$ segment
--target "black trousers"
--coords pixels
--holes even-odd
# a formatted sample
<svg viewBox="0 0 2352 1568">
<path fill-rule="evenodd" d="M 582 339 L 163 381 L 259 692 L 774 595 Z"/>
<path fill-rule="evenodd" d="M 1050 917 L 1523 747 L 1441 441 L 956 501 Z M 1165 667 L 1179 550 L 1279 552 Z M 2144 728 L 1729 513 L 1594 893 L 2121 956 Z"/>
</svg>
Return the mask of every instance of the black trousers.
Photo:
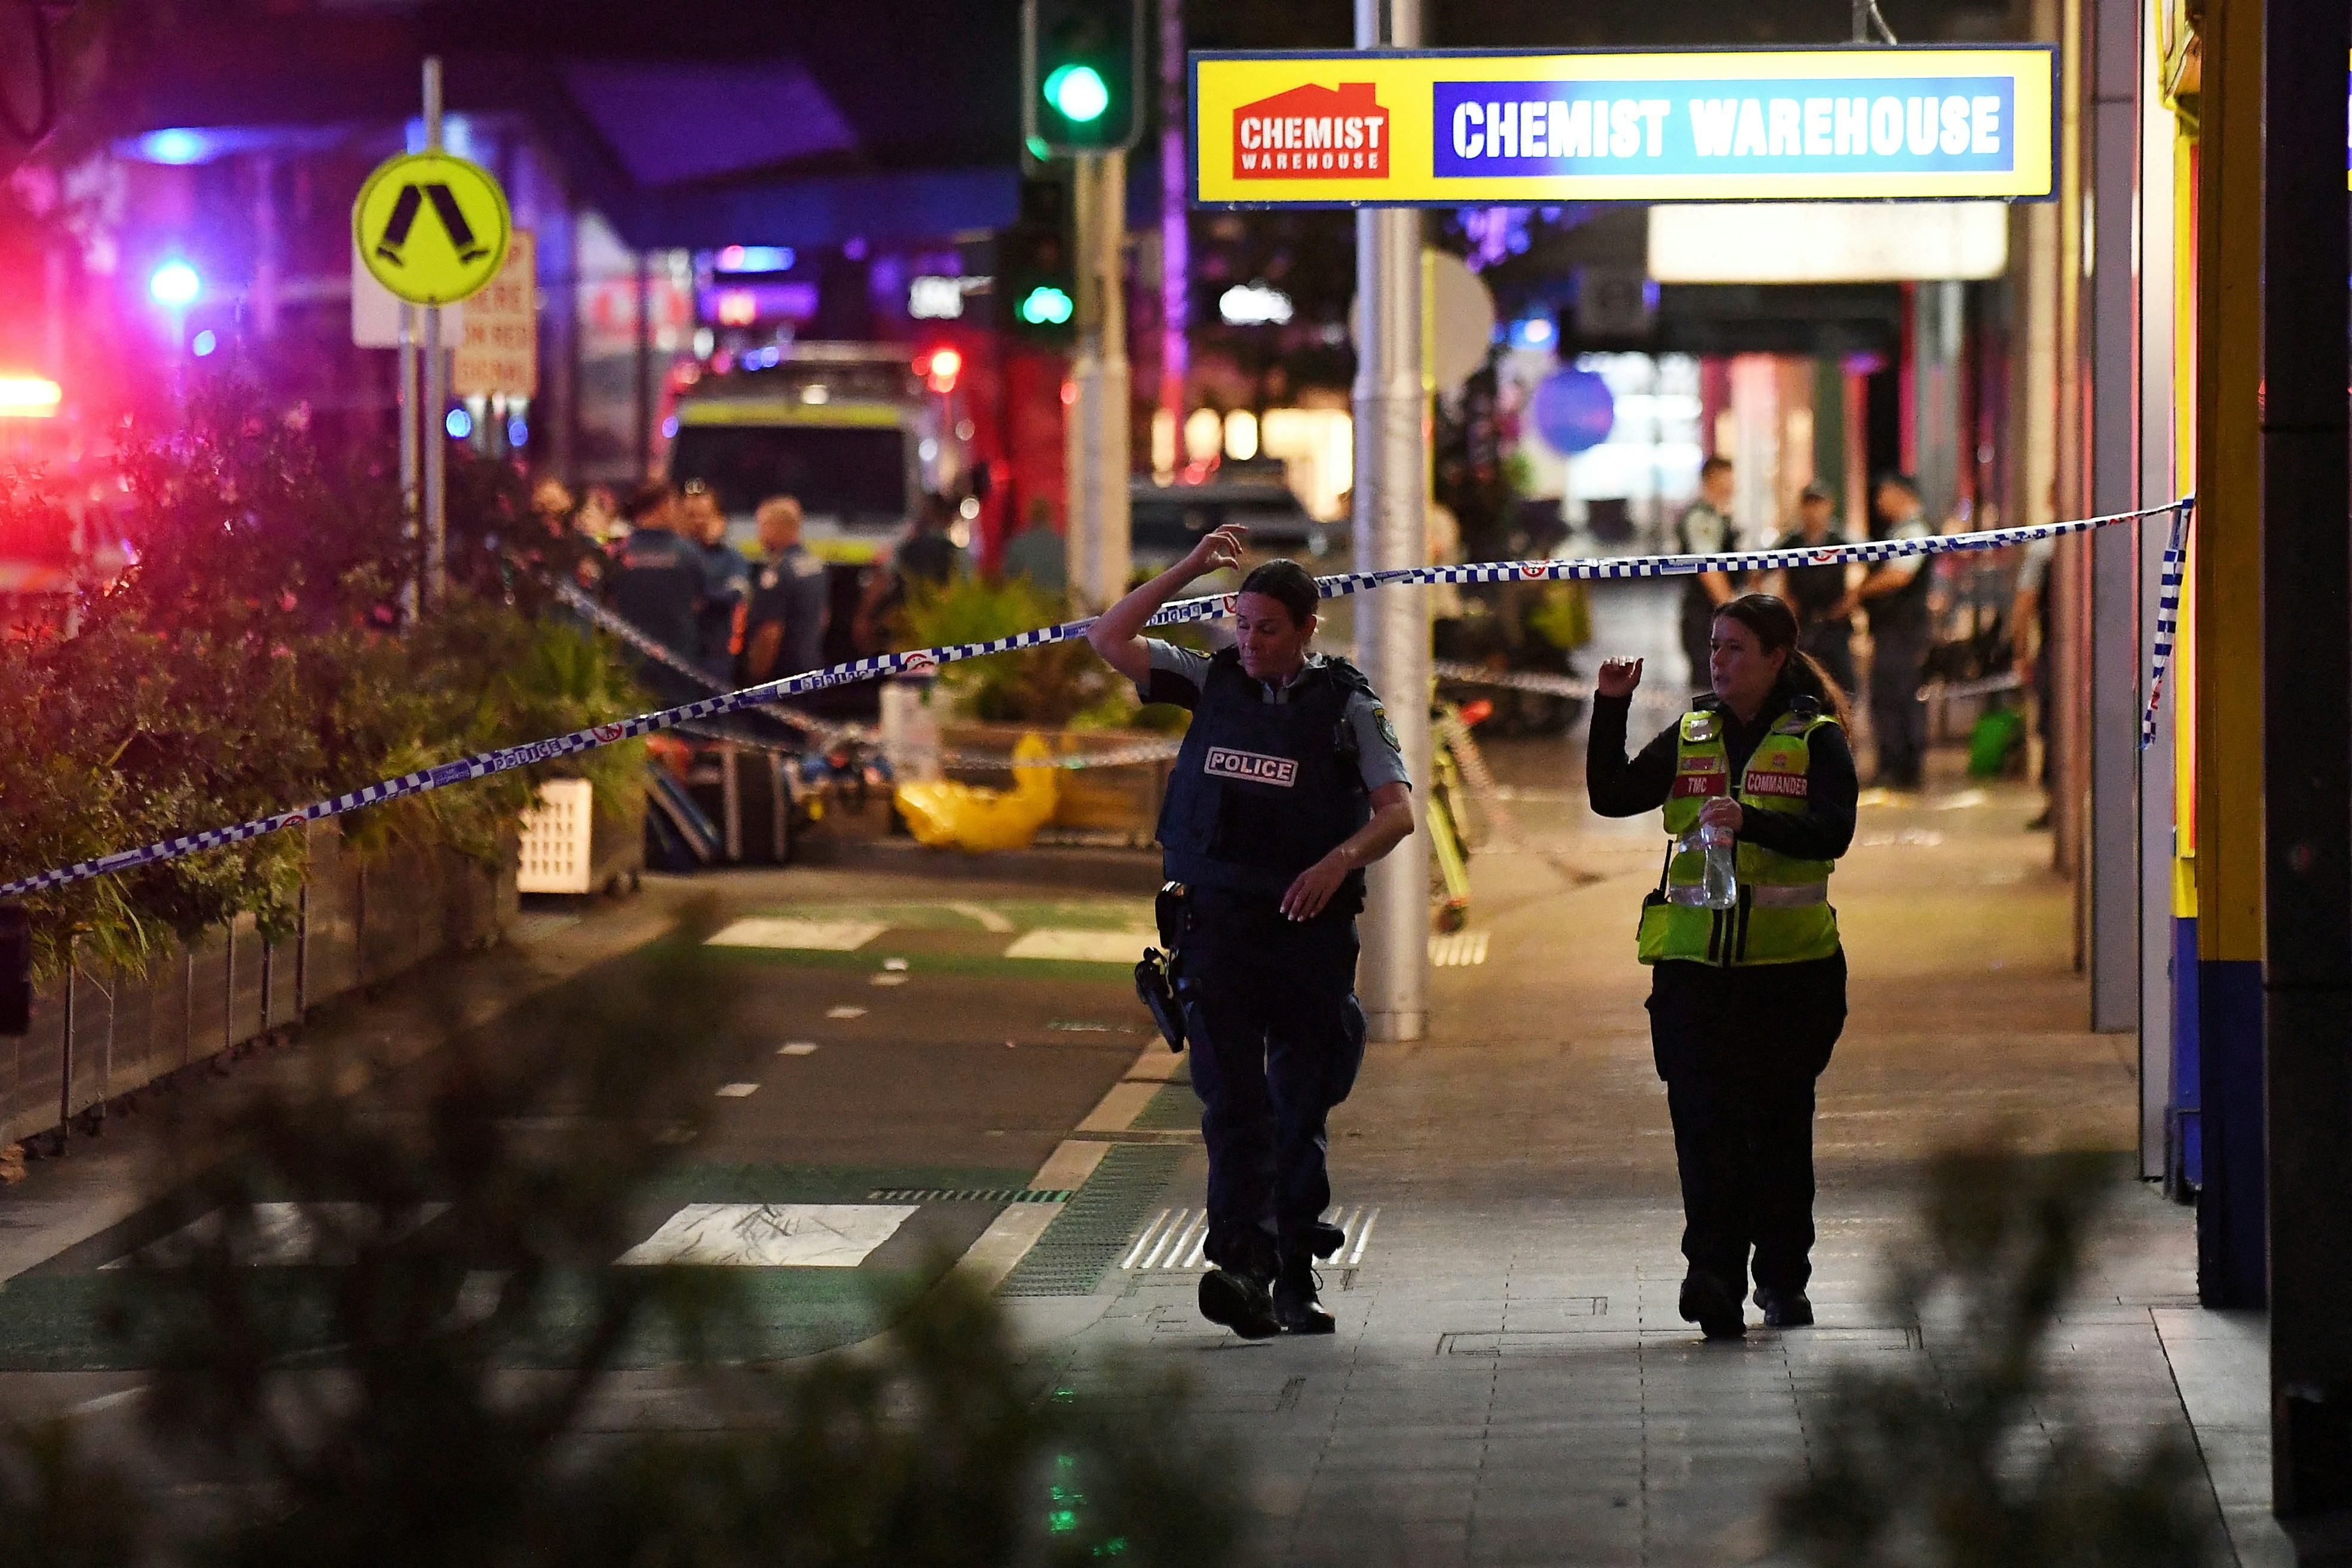
<svg viewBox="0 0 2352 1568">
<path fill-rule="evenodd" d="M 1691 1271 L 1711 1274 L 1738 1294 L 1745 1295 L 1751 1267 L 1756 1286 L 1785 1293 L 1801 1291 L 1810 1279 L 1813 1196 L 1812 1131 L 1815 1079 L 1827 1064 L 1846 1016 L 1846 964 L 1843 952 L 1801 963 L 1723 968 L 1683 960 L 1656 963 L 1649 1007 L 1656 1066 L 1667 1087 L 1685 1216 L 1683 1248 Z"/>
<path fill-rule="evenodd" d="M 1874 647 L 1870 687 L 1870 710 L 1877 748 L 1877 778 L 1884 784 L 1915 788 L 1922 780 L 1927 745 L 1926 709 L 1916 697 L 1931 640 L 1930 627 L 1921 623 L 1874 627 Z"/>
<path fill-rule="evenodd" d="M 1856 668 L 1851 643 L 1851 626 L 1847 623 L 1815 622 L 1801 627 L 1798 646 L 1817 661 L 1849 700 L 1856 699 L 1858 694 Z"/>
<path fill-rule="evenodd" d="M 1349 1094 L 1363 1058 L 1366 1021 L 1353 992 L 1359 945 L 1352 913 L 1325 914 L 1303 924 L 1285 919 L 1274 899 L 1196 889 L 1179 958 L 1177 986 L 1192 1052 L 1192 1079 L 1203 1106 L 1202 1127 L 1209 1160 L 1207 1259 L 1223 1267 L 1269 1270 L 1284 1252 L 1304 1252 L 1308 1231 L 1330 1203 L 1327 1162 L 1328 1111 Z"/>
</svg>

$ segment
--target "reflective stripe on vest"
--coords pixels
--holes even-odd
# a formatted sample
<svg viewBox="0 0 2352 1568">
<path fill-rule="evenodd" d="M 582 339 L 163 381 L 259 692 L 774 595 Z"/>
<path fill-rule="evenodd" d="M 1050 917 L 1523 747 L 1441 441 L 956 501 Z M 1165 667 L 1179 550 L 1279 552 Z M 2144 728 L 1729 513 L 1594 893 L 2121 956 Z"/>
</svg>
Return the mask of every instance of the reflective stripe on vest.
<svg viewBox="0 0 2352 1568">
<path fill-rule="evenodd" d="M 1704 905 L 1705 853 L 1698 837 L 1699 819 L 1706 800 L 1731 793 L 1723 715 L 1708 709 L 1685 713 L 1678 728 L 1676 774 L 1662 816 L 1672 842 L 1659 896 L 1645 907 L 1639 944 L 1642 961 L 1686 960 L 1726 965 L 1790 963 L 1826 957 L 1837 951 L 1840 940 L 1826 889 L 1832 863 L 1789 857 L 1740 837 L 1735 843 L 1739 900 L 1732 910 L 1712 910 Z M 1775 722 L 1744 764 L 1736 796 L 1746 812 L 1800 814 L 1809 795 L 1810 734 L 1833 719 L 1817 712 L 1790 712 Z"/>
</svg>

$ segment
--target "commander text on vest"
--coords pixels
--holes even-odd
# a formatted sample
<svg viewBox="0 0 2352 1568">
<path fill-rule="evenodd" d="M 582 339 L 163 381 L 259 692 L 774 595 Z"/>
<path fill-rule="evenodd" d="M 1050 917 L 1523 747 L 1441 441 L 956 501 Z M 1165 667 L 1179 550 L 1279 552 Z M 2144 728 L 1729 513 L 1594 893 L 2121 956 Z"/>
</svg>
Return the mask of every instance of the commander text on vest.
<svg viewBox="0 0 2352 1568">
<path fill-rule="evenodd" d="M 1656 1065 L 1666 1084 L 1685 1215 L 1681 1313 L 1712 1339 L 1741 1336 L 1750 1273 L 1768 1326 L 1796 1329 L 1814 1321 L 1806 1293 L 1813 1234 L 1811 1149 L 1814 1087 L 1845 1021 L 1846 966 L 1829 889 L 1832 864 L 1852 843 L 1859 789 L 1843 728 L 1844 696 L 1797 644 L 1798 621 L 1782 600 L 1752 593 L 1722 604 L 1712 617 L 1706 691 L 1630 762 L 1625 755 L 1626 721 L 1642 661 L 1611 658 L 1600 669 L 1587 756 L 1588 794 L 1598 815 L 1622 817 L 1661 809 L 1666 838 L 1659 882 L 1639 914 L 1638 957 L 1654 967 L 1649 1009 Z"/>
<path fill-rule="evenodd" d="M 1319 1307 L 1312 1261 L 1337 1249 L 1340 1235 L 1319 1219 L 1331 1199 L 1325 1162 L 1327 1112 L 1348 1096 L 1362 1058 L 1366 1025 L 1353 991 L 1364 868 L 1413 831 L 1408 776 L 1392 726 L 1363 675 L 1344 660 L 1311 653 L 1318 596 L 1312 578 L 1294 562 L 1272 560 L 1250 571 L 1233 604 L 1237 645 L 1211 656 L 1139 636 L 1148 619 L 1196 577 L 1239 564 L 1244 531 L 1231 526 L 1208 534 L 1186 559 L 1113 605 L 1089 629 L 1089 643 L 1150 700 L 1177 703 L 1193 711 L 1158 826 L 1169 882 L 1181 885 L 1174 972 L 1210 1163 L 1202 1314 L 1246 1337 L 1332 1331 L 1332 1318 Z"/>
</svg>

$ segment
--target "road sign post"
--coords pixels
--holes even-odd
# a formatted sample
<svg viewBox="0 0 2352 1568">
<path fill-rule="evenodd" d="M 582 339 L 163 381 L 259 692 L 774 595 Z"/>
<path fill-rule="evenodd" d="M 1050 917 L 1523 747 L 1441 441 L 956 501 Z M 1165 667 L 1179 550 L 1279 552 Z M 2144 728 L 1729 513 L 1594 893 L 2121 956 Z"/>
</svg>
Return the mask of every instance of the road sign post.
<svg viewBox="0 0 2352 1568">
<path fill-rule="evenodd" d="M 422 67 L 425 152 L 394 157 L 371 173 L 353 205 L 352 236 L 361 262 L 369 275 L 404 302 L 402 335 L 404 416 L 403 479 L 404 492 L 415 481 L 411 441 L 421 450 L 425 605 L 438 605 L 446 589 L 446 447 L 440 427 L 448 397 L 450 369 L 441 308 L 466 300 L 498 278 L 513 236 L 511 219 L 503 192 L 488 171 L 442 151 L 442 63 L 429 57 Z M 423 396 L 414 397 L 414 307 L 423 307 Z M 413 610 L 414 594 L 404 596 Z"/>
</svg>

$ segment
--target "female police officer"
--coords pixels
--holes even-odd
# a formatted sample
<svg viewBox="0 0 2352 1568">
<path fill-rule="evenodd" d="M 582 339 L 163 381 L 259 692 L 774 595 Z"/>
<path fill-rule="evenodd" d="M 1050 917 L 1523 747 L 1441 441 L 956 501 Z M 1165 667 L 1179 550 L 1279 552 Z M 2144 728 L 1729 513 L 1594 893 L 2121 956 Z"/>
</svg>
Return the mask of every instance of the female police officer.
<svg viewBox="0 0 2352 1568">
<path fill-rule="evenodd" d="M 1393 731 L 1364 677 L 1346 661 L 1311 653 L 1318 597 L 1311 577 L 1293 561 L 1272 560 L 1249 572 L 1233 605 L 1238 644 L 1211 658 L 1139 635 L 1149 618 L 1195 577 L 1238 563 L 1245 532 L 1230 526 L 1213 531 L 1182 562 L 1130 593 L 1092 625 L 1089 643 L 1149 700 L 1180 703 L 1194 714 L 1170 782 L 1159 826 L 1167 880 L 1186 889 L 1175 973 L 1210 1163 L 1205 1257 L 1214 1266 L 1199 1287 L 1202 1314 L 1246 1337 L 1331 1332 L 1334 1321 L 1318 1304 L 1311 1258 L 1332 1251 L 1337 1236 L 1318 1219 L 1330 1199 L 1326 1163 L 1328 1110 L 1348 1096 L 1363 1055 L 1364 1019 L 1353 992 L 1364 870 L 1413 830 L 1408 781 Z"/>
<path fill-rule="evenodd" d="M 1810 1325 L 1814 1080 L 1826 1065 L 1845 1017 L 1846 966 L 1827 891 L 1832 864 L 1851 845 L 1858 785 L 1843 728 L 1843 696 L 1797 644 L 1796 617 L 1778 597 L 1752 593 L 1722 605 L 1711 625 L 1711 690 L 1629 762 L 1624 750 L 1630 699 L 1641 678 L 1641 659 L 1608 659 L 1599 671 L 1588 758 L 1588 795 L 1597 814 L 1622 817 L 1662 807 L 1670 842 L 1659 887 L 1644 902 L 1638 942 L 1641 961 L 1654 965 L 1650 1008 L 1656 1066 L 1667 1086 L 1685 1215 L 1680 1312 L 1712 1339 L 1740 1336 L 1752 1246 L 1756 1300 L 1771 1327 Z M 1706 838 L 1730 847 L 1738 888 L 1709 889 Z"/>
</svg>

